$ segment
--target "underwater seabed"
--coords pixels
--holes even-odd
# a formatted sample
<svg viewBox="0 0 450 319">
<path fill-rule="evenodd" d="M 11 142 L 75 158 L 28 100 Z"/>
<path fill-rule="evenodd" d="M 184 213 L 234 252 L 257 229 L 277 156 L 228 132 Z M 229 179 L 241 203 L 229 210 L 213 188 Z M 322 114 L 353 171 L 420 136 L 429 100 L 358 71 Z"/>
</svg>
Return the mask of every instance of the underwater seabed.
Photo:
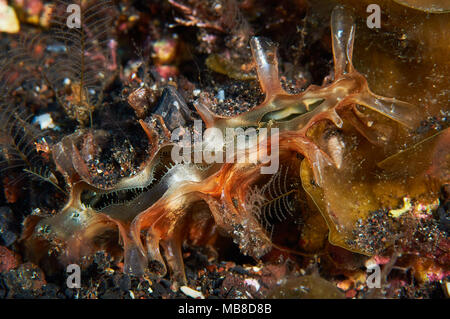
<svg viewBox="0 0 450 319">
<path fill-rule="evenodd" d="M 290 92 L 282 84 L 284 62 L 279 56 L 279 48 L 274 39 L 263 36 L 252 36 L 249 42 L 263 101 L 245 112 L 230 117 L 213 112 L 214 100 L 206 93 L 201 91 L 191 103 L 207 129 L 216 129 L 224 134 L 228 129 L 247 128 L 272 132 L 264 143 L 270 147 L 276 140 L 279 169 L 274 175 L 261 174 L 261 169 L 267 168 L 267 162 L 186 163 L 175 161 L 171 155 L 175 144 L 163 114 L 137 119 L 148 140 L 147 157 L 135 172 L 111 184 L 100 183 L 91 166 L 98 140 L 105 139 L 103 131 L 84 127 L 96 108 L 82 82 L 73 82 L 71 95 L 56 96 L 69 116 L 78 122 L 80 128 L 51 145 L 47 153 L 60 177 L 45 177 L 68 197 L 62 210 L 44 216 L 30 215 L 25 220 L 21 239 L 27 258 L 40 265 L 52 253 L 63 264 L 75 263 L 104 249 L 123 262 L 123 272 L 136 277 L 169 275 L 174 289 L 189 284 L 185 271 L 183 249 L 186 245 L 207 246 L 213 251 L 223 237 L 231 238 L 242 254 L 267 263 L 283 260 L 298 260 L 309 272 L 301 276 L 290 274 L 263 297 L 335 298 L 343 296 L 330 277 L 341 272 L 357 283 L 355 273 L 373 263 L 384 266 L 382 284 L 387 285 L 389 271 L 396 265 L 402 269 L 412 269 L 412 276 L 420 283 L 443 281 L 449 274 L 448 210 L 442 211 L 450 197 L 450 18 L 445 2 L 401 0 L 395 1 L 320 1 L 306 2 L 307 13 L 317 21 L 330 21 L 321 45 L 328 45 L 332 54 L 332 71 L 320 85 L 310 84 L 299 92 Z M 7 122 L 7 134 L 19 131 L 4 144 L 10 143 L 9 161 L 16 152 L 19 160 L 27 157 L 20 144 L 14 144 L 18 136 L 29 136 L 26 127 L 14 106 L 3 102 L 1 120 Z M 381 28 L 369 28 L 366 22 L 368 4 L 378 4 L 381 10 Z M 209 59 L 210 69 L 220 69 L 222 75 L 249 81 L 235 72 L 235 66 L 216 64 L 224 61 Z M 236 148 L 249 158 L 267 157 L 266 148 L 256 147 Z M 293 286 L 300 284 L 318 288 L 307 294 L 293 291 Z M 217 141 L 203 139 L 202 149 L 217 148 Z M 105 94 L 106 90 L 97 76 L 90 84 Z M 82 120 L 72 113 L 78 103 L 85 110 Z M 307 263 L 320 264 L 320 260 L 326 260 L 320 274 Z M 192 133 L 188 124 L 182 131 Z"/>
</svg>

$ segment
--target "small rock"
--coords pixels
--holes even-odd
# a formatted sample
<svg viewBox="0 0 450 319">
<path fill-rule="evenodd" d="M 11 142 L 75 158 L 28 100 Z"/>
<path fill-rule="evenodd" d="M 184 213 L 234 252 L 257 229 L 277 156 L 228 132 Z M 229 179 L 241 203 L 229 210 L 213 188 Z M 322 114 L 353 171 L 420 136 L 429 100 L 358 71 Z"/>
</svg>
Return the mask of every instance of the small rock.
<svg viewBox="0 0 450 319">
<path fill-rule="evenodd" d="M 353 298 L 355 297 L 357 292 L 356 291 L 355 289 L 350 289 L 352 290 L 348 290 L 345 294 L 346 298 Z"/>
<path fill-rule="evenodd" d="M 28 262 L 28 263 L 21 264 L 18 268 L 9 270 L 4 276 L 4 280 L 9 290 L 9 296 L 13 297 L 15 295 L 27 295 L 32 294 L 36 291 L 41 289 L 46 283 L 45 276 L 43 272 L 39 267 L 32 263 Z"/>
<path fill-rule="evenodd" d="M 16 33 L 19 32 L 20 28 L 19 20 L 18 19 L 15 10 L 10 6 L 8 6 L 6 1 L 4 0 L 0 0 L 0 32 L 12 33 Z"/>
<path fill-rule="evenodd" d="M 0 273 L 8 271 L 13 268 L 17 267 L 19 264 L 19 259 L 17 255 L 13 252 L 9 250 L 5 247 L 4 246 L 0 246 Z"/>
<path fill-rule="evenodd" d="M 245 284 L 243 278 L 237 275 L 229 273 L 224 279 L 222 283 L 221 291 L 221 295 L 225 297 L 226 298 L 238 299 L 245 298 L 244 295 L 246 291 L 247 291 L 249 287 Z"/>
<path fill-rule="evenodd" d="M 183 97 L 174 86 L 168 85 L 163 91 L 160 101 L 156 107 L 154 113 L 158 115 L 161 115 L 168 129 L 171 131 L 179 127 L 185 126 L 191 118 L 191 112 L 188 107 Z"/>
<path fill-rule="evenodd" d="M 52 129 L 55 128 L 55 125 L 52 118 L 50 113 L 46 113 L 34 117 L 32 124 L 36 123 L 40 125 L 41 130 L 44 130 L 48 128 Z"/>
<path fill-rule="evenodd" d="M 171 287 L 171 283 L 170 281 L 163 278 L 162 277 L 159 281 L 161 285 L 167 289 L 171 290 L 170 289 Z"/>
<path fill-rule="evenodd" d="M 169 293 L 169 292 L 163 285 L 158 282 L 154 282 L 152 286 L 152 293 L 153 297 L 157 298 L 161 298 L 168 295 Z"/>
<path fill-rule="evenodd" d="M 120 289 L 125 292 L 129 291 L 131 288 L 131 281 L 129 276 L 125 274 L 120 278 L 119 283 Z"/>
<path fill-rule="evenodd" d="M 230 269 L 230 271 L 243 275 L 248 275 L 249 273 L 249 271 L 248 271 L 241 266 L 239 265 L 236 266 Z"/>
<path fill-rule="evenodd" d="M 220 91 L 218 92 L 216 97 L 219 101 L 221 104 L 225 99 L 225 93 L 223 89 L 220 89 L 222 90 L 218 90 Z"/>
<path fill-rule="evenodd" d="M 285 264 L 280 264 L 282 265 L 268 265 L 261 270 L 262 271 L 262 275 L 261 280 L 264 286 L 269 287 L 273 287 L 278 281 L 286 276 L 288 272 L 287 268 Z"/>
<path fill-rule="evenodd" d="M 139 118 L 143 118 L 147 112 L 148 108 L 155 103 L 157 99 L 154 91 L 150 89 L 145 87 L 141 87 L 132 92 L 128 97 L 128 102 L 131 107 L 135 110 L 136 114 Z"/>
<path fill-rule="evenodd" d="M 187 286 L 183 286 L 179 288 L 184 294 L 192 298 L 197 299 L 205 299 L 204 295 L 200 292 L 193 289 Z"/>
<path fill-rule="evenodd" d="M 166 64 L 170 64 L 176 58 L 177 54 L 178 41 L 174 38 L 168 38 L 170 39 L 165 39 L 157 41 L 153 44 L 154 53 L 152 54 L 155 64 L 159 65 Z"/>
<path fill-rule="evenodd" d="M 248 278 L 246 279 L 245 279 L 244 283 L 248 286 L 253 287 L 255 290 L 255 292 L 259 291 L 259 290 L 261 286 L 257 279 L 252 278 Z"/>
<path fill-rule="evenodd" d="M 59 287 L 55 284 L 54 283 L 50 283 L 43 286 L 43 297 L 46 298 L 54 299 L 58 298 Z"/>
<path fill-rule="evenodd" d="M 7 247 L 11 246 L 15 242 L 19 235 L 19 233 L 15 225 L 16 223 L 14 214 L 9 207 L 4 206 L 0 208 L 0 245 L 3 245 Z"/>
</svg>

